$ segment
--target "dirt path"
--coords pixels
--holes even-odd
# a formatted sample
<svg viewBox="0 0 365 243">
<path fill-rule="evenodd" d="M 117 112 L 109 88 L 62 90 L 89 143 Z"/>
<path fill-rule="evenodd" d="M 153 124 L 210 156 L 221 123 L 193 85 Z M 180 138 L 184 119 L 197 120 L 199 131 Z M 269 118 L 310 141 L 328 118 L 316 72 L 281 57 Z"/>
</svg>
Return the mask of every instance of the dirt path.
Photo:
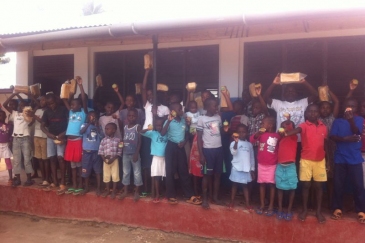
<svg viewBox="0 0 365 243">
<path fill-rule="evenodd" d="M 224 242 L 232 242 L 230 241 L 225 241 L 208 239 L 175 233 L 167 233 L 162 231 L 128 227 L 103 223 L 73 221 L 53 219 L 47 219 L 24 215 L 7 213 L 0 213 L 0 238 L 2 243 L 38 243 L 43 242 L 52 243 L 56 243 L 60 242 L 65 243 L 69 242 L 72 243 L 122 243 L 146 243 L 169 242 L 178 243 L 201 242 L 209 242 L 213 243 Z"/>
</svg>

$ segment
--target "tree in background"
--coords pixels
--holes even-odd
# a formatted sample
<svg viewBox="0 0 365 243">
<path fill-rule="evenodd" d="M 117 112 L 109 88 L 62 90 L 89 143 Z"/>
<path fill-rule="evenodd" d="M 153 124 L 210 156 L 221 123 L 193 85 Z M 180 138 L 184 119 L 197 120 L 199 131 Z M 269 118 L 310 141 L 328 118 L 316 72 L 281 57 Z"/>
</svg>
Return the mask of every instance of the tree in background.
<svg viewBox="0 0 365 243">
<path fill-rule="evenodd" d="M 85 3 L 82 10 L 83 11 L 83 15 L 85 16 L 97 14 L 104 12 L 103 8 L 101 3 L 97 4 L 95 4 L 94 0 L 90 0 Z"/>
<path fill-rule="evenodd" d="M 5 54 L 0 54 L 0 64 L 5 64 L 10 62 L 10 58 L 9 57 L 5 57 Z"/>
</svg>

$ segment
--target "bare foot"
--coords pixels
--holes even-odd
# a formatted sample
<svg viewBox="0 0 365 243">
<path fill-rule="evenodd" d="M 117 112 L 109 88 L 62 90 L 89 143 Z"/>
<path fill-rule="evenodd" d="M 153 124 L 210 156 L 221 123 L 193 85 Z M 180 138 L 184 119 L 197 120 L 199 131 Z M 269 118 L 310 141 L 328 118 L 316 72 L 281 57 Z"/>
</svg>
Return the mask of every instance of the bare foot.
<svg viewBox="0 0 365 243">
<path fill-rule="evenodd" d="M 204 199 L 202 205 L 203 209 L 210 209 L 209 203 L 205 200 Z"/>
<path fill-rule="evenodd" d="M 99 197 L 101 194 L 101 193 L 100 189 L 97 189 L 95 193 L 97 194 L 95 195 Z"/>
<path fill-rule="evenodd" d="M 123 199 L 127 196 L 127 192 L 125 189 L 121 195 L 120 195 L 118 199 L 122 200 Z"/>
<path fill-rule="evenodd" d="M 110 199 L 115 199 L 116 195 L 116 192 L 114 191 L 112 192 L 110 197 L 112 198 Z"/>
<path fill-rule="evenodd" d="M 307 216 L 307 210 L 304 210 L 298 215 L 298 219 L 301 221 L 305 221 Z"/>
<path fill-rule="evenodd" d="M 137 202 L 140 198 L 140 196 L 138 192 L 135 192 L 134 195 L 134 202 Z"/>
<path fill-rule="evenodd" d="M 326 220 L 324 216 L 319 212 L 317 212 L 316 215 L 318 222 L 319 223 L 321 224 L 326 222 Z"/>
</svg>

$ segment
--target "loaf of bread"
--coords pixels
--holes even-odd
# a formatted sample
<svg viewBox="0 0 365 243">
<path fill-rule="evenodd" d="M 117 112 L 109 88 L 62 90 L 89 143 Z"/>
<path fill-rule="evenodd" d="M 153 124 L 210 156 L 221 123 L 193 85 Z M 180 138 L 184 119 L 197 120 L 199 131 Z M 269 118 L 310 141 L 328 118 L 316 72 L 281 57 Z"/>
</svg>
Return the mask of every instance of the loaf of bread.
<svg viewBox="0 0 365 243">
<path fill-rule="evenodd" d="M 195 82 L 191 82 L 186 85 L 186 89 L 190 92 L 195 92 L 197 85 Z"/>
<path fill-rule="evenodd" d="M 27 86 L 19 85 L 15 85 L 13 91 L 15 93 L 24 93 L 28 94 L 29 90 L 29 87 Z"/>
<path fill-rule="evenodd" d="M 163 84 L 159 84 L 161 83 L 157 84 L 157 90 L 159 91 L 163 91 L 167 92 L 169 89 L 167 85 Z"/>
<path fill-rule="evenodd" d="M 260 83 L 256 84 L 257 83 L 251 83 L 249 86 L 249 90 L 251 97 L 257 97 L 256 89 L 261 89 L 262 87 Z"/>
<path fill-rule="evenodd" d="M 63 83 L 61 87 L 60 98 L 63 99 L 69 99 L 71 94 L 71 87 L 72 89 L 70 82 L 67 80 L 64 84 Z"/>
<path fill-rule="evenodd" d="M 41 93 L 40 92 L 41 86 L 38 82 L 37 84 L 34 84 L 30 86 L 29 87 L 31 94 L 35 97 L 39 97 Z"/>
<path fill-rule="evenodd" d="M 76 94 L 77 88 L 77 83 L 75 79 L 72 79 L 70 82 L 71 86 L 70 91 L 72 94 Z M 81 78 L 77 76 L 76 76 L 76 78 Z"/>
<path fill-rule="evenodd" d="M 27 114 L 29 111 L 33 111 L 32 110 L 31 106 L 25 106 L 23 109 L 22 116 L 23 116 L 25 121 L 29 123 L 32 122 L 33 117 L 32 119 L 32 117 L 27 115 Z"/>
<path fill-rule="evenodd" d="M 281 73 L 280 76 L 280 82 L 285 84 L 288 83 L 295 83 L 300 81 L 306 77 L 308 75 L 298 72 L 294 73 Z"/>
<path fill-rule="evenodd" d="M 221 95 L 220 102 L 220 107 L 228 107 L 228 105 L 226 101 L 226 100 L 223 95 Z M 230 98 L 230 94 L 226 86 L 222 86 L 221 89 L 221 91 L 226 91 L 228 96 L 228 98 Z"/>
<path fill-rule="evenodd" d="M 329 101 L 329 93 L 328 86 L 319 86 L 318 88 L 318 92 L 320 101 Z"/>
<path fill-rule="evenodd" d="M 136 83 L 135 86 L 135 93 L 137 94 L 141 94 L 141 90 L 142 84 L 140 83 Z"/>
<path fill-rule="evenodd" d="M 151 68 L 152 70 L 153 66 L 153 54 L 154 53 L 150 52 L 144 55 L 144 68 L 147 69 Z"/>
</svg>

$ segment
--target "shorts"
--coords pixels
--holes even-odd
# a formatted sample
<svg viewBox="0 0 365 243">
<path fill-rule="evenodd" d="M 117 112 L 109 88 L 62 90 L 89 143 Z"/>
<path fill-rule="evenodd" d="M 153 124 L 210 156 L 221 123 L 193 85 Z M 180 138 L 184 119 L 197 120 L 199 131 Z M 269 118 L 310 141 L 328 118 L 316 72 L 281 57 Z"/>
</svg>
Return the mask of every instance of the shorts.
<svg viewBox="0 0 365 243">
<path fill-rule="evenodd" d="M 89 151 L 83 150 L 82 161 L 82 177 L 85 178 L 89 177 L 93 169 L 96 174 L 101 174 L 102 170 L 102 162 L 101 157 L 98 155 L 98 151 Z M 81 163 L 76 163 L 79 164 Z"/>
<path fill-rule="evenodd" d="M 205 168 L 202 172 L 202 173 L 206 175 L 221 174 L 223 171 L 223 151 L 222 147 L 217 147 L 219 148 L 203 148 L 203 153 L 206 161 Z"/>
<path fill-rule="evenodd" d="M 280 189 L 281 190 L 295 190 L 297 187 L 298 180 L 297 175 L 295 162 L 291 162 L 293 163 L 281 164 L 279 163 L 276 168 L 275 175 L 276 188 Z"/>
<path fill-rule="evenodd" d="M 165 159 L 165 157 L 157 156 L 153 156 L 151 168 L 151 177 L 159 176 L 166 177 Z"/>
<path fill-rule="evenodd" d="M 80 138 L 76 139 L 68 139 L 67 142 L 67 146 L 66 144 L 64 159 L 67 161 L 71 162 L 80 163 L 82 159 L 82 139 Z M 81 167 L 81 164 L 80 166 L 77 167 Z M 75 168 L 74 166 L 73 168 Z"/>
<path fill-rule="evenodd" d="M 258 176 L 257 183 L 271 183 L 275 184 L 275 176 L 276 164 L 274 165 L 263 165 L 259 163 L 258 166 Z"/>
<path fill-rule="evenodd" d="M 47 155 L 47 138 L 38 137 L 34 137 L 34 157 L 38 159 L 46 160 L 48 158 Z"/>
<path fill-rule="evenodd" d="M 65 144 L 58 144 L 60 145 L 55 144 L 53 140 L 49 138 L 47 138 L 47 157 L 49 158 L 53 157 L 57 155 L 59 157 L 63 157 L 64 155 L 65 148 Z"/>
<path fill-rule="evenodd" d="M 151 144 L 151 139 L 147 137 L 142 136 L 142 142 L 140 154 L 141 158 L 141 165 L 142 169 L 152 168 L 151 167 L 152 161 L 151 148 L 150 150 Z"/>
<path fill-rule="evenodd" d="M 317 182 L 323 182 L 327 181 L 327 175 L 326 170 L 325 159 L 324 159 L 320 161 L 315 161 L 303 159 L 301 159 L 300 162 L 300 170 L 299 172 L 300 176 L 299 177 L 300 181 L 311 181 L 312 179 Z"/>
<path fill-rule="evenodd" d="M 103 163 L 103 172 L 104 170 L 103 177 L 103 182 L 106 183 L 110 182 L 111 180 L 114 182 L 118 182 L 120 181 L 119 172 L 119 166 L 118 159 L 116 159 L 112 162 L 114 163 L 109 164 Z"/>
<path fill-rule="evenodd" d="M 229 179 L 233 182 L 244 184 L 246 184 L 252 181 L 252 178 L 250 172 L 237 171 L 232 165 L 231 173 Z"/>
</svg>

